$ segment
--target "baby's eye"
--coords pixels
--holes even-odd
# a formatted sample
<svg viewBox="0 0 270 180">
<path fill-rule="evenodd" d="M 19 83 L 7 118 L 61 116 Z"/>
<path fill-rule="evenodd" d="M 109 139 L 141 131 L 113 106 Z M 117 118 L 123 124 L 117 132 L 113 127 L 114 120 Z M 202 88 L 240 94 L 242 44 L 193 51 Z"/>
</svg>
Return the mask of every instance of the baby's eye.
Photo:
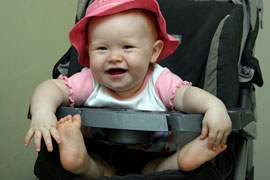
<svg viewBox="0 0 270 180">
<path fill-rule="evenodd" d="M 107 50 L 107 48 L 102 46 L 101 47 L 97 47 L 97 50 L 103 50 L 101 51 Z"/>
<path fill-rule="evenodd" d="M 131 45 L 130 45 L 125 45 L 124 44 L 123 49 L 130 49 L 135 47 Z"/>
</svg>

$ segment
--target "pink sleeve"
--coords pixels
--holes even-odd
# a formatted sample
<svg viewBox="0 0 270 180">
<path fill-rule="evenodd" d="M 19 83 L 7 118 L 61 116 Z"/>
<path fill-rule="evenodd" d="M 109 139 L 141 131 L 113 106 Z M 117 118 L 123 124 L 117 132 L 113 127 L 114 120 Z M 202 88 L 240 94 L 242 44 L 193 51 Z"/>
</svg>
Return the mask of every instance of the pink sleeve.
<svg viewBox="0 0 270 180">
<path fill-rule="evenodd" d="M 187 81 L 184 81 L 179 77 L 171 72 L 170 70 L 166 68 L 159 76 L 157 80 L 156 79 L 155 89 L 159 97 L 166 107 L 170 110 L 171 110 L 174 108 L 172 102 L 175 96 L 176 90 L 183 85 L 190 85 L 192 84 Z"/>
<path fill-rule="evenodd" d="M 69 89 L 69 94 L 70 106 L 79 106 L 83 105 L 92 92 L 93 90 L 93 82 L 92 77 L 90 72 L 87 68 L 83 68 L 81 72 L 75 74 L 68 78 L 64 76 L 59 76 L 61 77 L 59 78 L 64 80 L 66 85 Z"/>
</svg>

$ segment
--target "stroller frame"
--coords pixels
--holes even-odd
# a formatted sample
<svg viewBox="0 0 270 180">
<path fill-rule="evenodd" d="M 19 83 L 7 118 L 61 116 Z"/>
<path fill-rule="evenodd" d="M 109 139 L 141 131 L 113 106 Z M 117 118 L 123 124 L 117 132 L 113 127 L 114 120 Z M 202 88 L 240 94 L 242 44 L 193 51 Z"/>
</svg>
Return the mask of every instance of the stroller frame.
<svg viewBox="0 0 270 180">
<path fill-rule="evenodd" d="M 259 16 L 260 8 L 262 8 L 262 1 L 251 0 L 248 5 L 245 1 L 236 0 L 231 1 L 243 9 L 243 23 L 240 28 L 248 27 L 248 32 L 242 31 L 239 47 L 239 52 L 235 52 L 237 60 L 239 79 L 241 83 L 236 87 L 237 95 L 233 98 L 235 102 L 227 101 L 225 96 L 220 96 L 208 90 L 223 100 L 228 108 L 228 112 L 232 120 L 232 132 L 228 138 L 229 148 L 218 156 L 214 162 L 206 163 L 194 171 L 190 172 L 174 171 L 167 171 L 144 176 L 140 175 L 114 176 L 110 178 L 106 177 L 102 177 L 97 179 L 169 179 L 178 179 L 182 180 L 187 179 L 212 179 L 219 180 L 223 179 L 240 180 L 250 180 L 254 179 L 253 151 L 253 142 L 257 135 L 257 127 L 255 87 L 254 83 L 261 87 L 263 83 L 262 77 L 257 59 L 253 55 L 254 44 L 257 36 L 259 23 L 260 21 Z M 123 109 L 120 110 L 79 107 L 72 108 L 68 107 L 59 107 L 55 115 L 59 118 L 70 115 L 80 114 L 82 118 L 82 127 L 93 127 L 111 129 L 113 135 L 109 137 L 113 142 L 132 144 L 145 142 L 149 136 L 147 132 L 158 131 L 176 131 L 184 133 L 200 133 L 201 129 L 203 116 L 199 114 L 187 114 L 179 112 L 152 112 Z M 84 179 L 90 180 L 91 178 L 78 177 L 64 170 L 59 161 L 59 156 L 56 152 L 48 153 L 43 143 L 42 150 L 39 155 L 35 165 L 35 173 L 38 178 L 43 179 Z M 72 46 L 68 51 L 57 63 L 53 71 L 53 77 L 57 78 L 60 73 L 69 76 L 79 71 L 82 67 L 78 64 L 76 52 Z M 92 0 L 79 0 L 76 21 L 84 16 L 85 9 Z M 186 0 L 182 2 L 194 4 L 201 3 L 197 0 Z M 247 18 L 252 12 L 256 14 L 256 18 L 248 21 Z M 167 2 L 160 0 L 161 8 Z M 195 85 L 204 88 L 200 82 L 196 82 Z M 206 173 L 211 170 L 212 176 Z M 222 4 L 226 2 L 210 2 Z M 201 4 L 211 3 L 202 1 Z M 225 163 L 225 159 L 229 159 L 229 162 Z M 50 167 L 44 171 L 44 167 Z M 226 0 L 218 0 L 227 2 Z"/>
</svg>

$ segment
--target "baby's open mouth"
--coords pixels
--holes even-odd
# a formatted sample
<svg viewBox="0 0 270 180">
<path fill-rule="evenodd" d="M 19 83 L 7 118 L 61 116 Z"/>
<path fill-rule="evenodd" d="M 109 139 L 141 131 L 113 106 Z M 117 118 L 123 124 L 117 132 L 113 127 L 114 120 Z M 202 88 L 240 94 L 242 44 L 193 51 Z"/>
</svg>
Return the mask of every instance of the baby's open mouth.
<svg viewBox="0 0 270 180">
<path fill-rule="evenodd" d="M 113 68 L 115 69 L 110 69 L 106 72 L 112 75 L 116 75 L 125 73 L 127 70 L 119 68 Z"/>
</svg>

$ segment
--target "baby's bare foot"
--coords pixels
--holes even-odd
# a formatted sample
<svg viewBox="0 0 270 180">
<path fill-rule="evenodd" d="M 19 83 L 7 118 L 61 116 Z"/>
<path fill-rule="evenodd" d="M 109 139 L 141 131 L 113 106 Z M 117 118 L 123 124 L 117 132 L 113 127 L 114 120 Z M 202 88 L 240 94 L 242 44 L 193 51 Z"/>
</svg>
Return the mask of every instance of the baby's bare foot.
<svg viewBox="0 0 270 180">
<path fill-rule="evenodd" d="M 59 120 L 58 125 L 58 130 L 62 141 L 59 145 L 60 158 L 62 165 L 65 169 L 74 173 L 78 172 L 80 168 L 80 167 L 84 165 L 87 160 L 88 155 L 80 129 L 81 125 L 81 118 L 76 115 L 72 118 L 71 114 Z"/>
<path fill-rule="evenodd" d="M 218 147 L 217 150 L 214 151 L 214 150 L 208 148 L 208 143 L 207 139 L 201 140 L 199 137 L 197 138 L 191 142 L 185 145 L 182 149 L 178 150 L 178 165 L 180 169 L 186 171 L 190 171 L 195 169 L 204 163 L 212 159 L 216 156 L 221 152 L 225 150 L 227 147 L 226 145 Z"/>
<path fill-rule="evenodd" d="M 58 125 L 58 130 L 62 140 L 62 143 L 59 144 L 60 159 L 63 167 L 67 170 L 75 174 L 95 178 L 106 175 L 106 176 L 110 176 L 114 174 L 113 169 L 107 164 L 101 160 L 94 156 L 90 157 L 88 154 L 80 128 L 81 126 L 81 119 L 80 115 L 71 116 L 69 115 L 59 120 Z"/>
</svg>

